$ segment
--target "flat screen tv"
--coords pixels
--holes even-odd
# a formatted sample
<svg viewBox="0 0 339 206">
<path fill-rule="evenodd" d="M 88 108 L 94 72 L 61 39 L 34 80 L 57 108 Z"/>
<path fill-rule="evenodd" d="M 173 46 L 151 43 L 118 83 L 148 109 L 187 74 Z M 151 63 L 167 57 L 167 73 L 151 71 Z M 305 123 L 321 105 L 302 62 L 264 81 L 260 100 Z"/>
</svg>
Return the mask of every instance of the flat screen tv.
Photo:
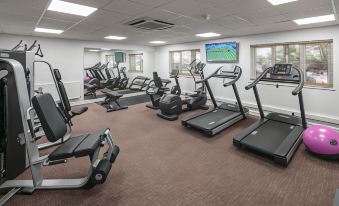
<svg viewBox="0 0 339 206">
<path fill-rule="evenodd" d="M 122 52 L 117 52 L 113 53 L 115 54 L 115 62 L 118 62 L 123 63 L 124 61 L 124 53 Z"/>
<path fill-rule="evenodd" d="M 205 44 L 206 52 L 206 58 L 207 62 L 224 63 L 237 63 L 239 60 L 239 44 L 236 42 L 226 42 L 222 43 Z"/>
</svg>

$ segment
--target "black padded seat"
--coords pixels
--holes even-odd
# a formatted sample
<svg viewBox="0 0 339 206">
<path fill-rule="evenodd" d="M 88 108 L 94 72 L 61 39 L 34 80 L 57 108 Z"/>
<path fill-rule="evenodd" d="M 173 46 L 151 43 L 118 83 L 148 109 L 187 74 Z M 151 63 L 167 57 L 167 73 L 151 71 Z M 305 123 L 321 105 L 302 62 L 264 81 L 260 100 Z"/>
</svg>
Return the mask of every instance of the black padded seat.
<svg viewBox="0 0 339 206">
<path fill-rule="evenodd" d="M 54 101 L 53 97 L 48 93 L 32 97 L 32 103 L 47 138 L 50 142 L 54 142 L 63 138 L 67 131 L 67 127 L 63 119 L 62 115 L 57 108 Z M 47 157 L 52 161 L 69 158 L 74 156 L 75 157 L 91 156 L 95 151 L 100 146 L 105 134 L 106 129 L 101 129 L 91 134 L 87 134 L 73 137 L 69 139 L 63 143 Z"/>
<path fill-rule="evenodd" d="M 66 90 L 62 81 L 61 82 L 62 78 L 60 72 L 58 69 L 54 69 L 54 75 L 57 81 L 57 85 L 59 89 L 63 104 L 61 104 L 61 105 L 65 111 L 64 111 L 67 118 L 69 120 L 75 116 L 80 115 L 87 111 L 88 109 L 89 108 L 85 106 L 74 108 L 71 107 L 68 96 Z M 88 84 L 89 86 L 94 88 L 96 86 L 85 83 L 85 85 Z M 70 113 L 72 114 L 69 114 Z"/>
<path fill-rule="evenodd" d="M 49 160 L 53 161 L 57 160 L 70 158 L 74 156 L 75 157 L 92 156 L 97 148 L 100 146 L 101 140 L 104 138 L 101 138 L 104 133 L 107 129 L 102 129 L 90 134 L 86 134 L 74 137 L 71 138 L 60 146 L 49 155 Z"/>
<path fill-rule="evenodd" d="M 106 95 L 108 95 L 108 96 L 117 98 L 117 99 L 122 97 L 124 95 L 122 94 L 121 94 L 115 91 L 113 91 L 107 88 L 103 89 L 100 91 Z"/>
<path fill-rule="evenodd" d="M 88 110 L 88 107 L 75 107 L 74 109 L 73 107 L 71 111 L 72 115 L 73 116 L 80 115 Z"/>
<path fill-rule="evenodd" d="M 60 146 L 50 154 L 48 158 L 53 161 L 55 160 L 66 159 L 72 157 L 74 151 L 78 146 L 88 135 L 87 133 L 87 135 L 83 135 L 75 137 L 70 138 L 70 139 Z"/>
</svg>

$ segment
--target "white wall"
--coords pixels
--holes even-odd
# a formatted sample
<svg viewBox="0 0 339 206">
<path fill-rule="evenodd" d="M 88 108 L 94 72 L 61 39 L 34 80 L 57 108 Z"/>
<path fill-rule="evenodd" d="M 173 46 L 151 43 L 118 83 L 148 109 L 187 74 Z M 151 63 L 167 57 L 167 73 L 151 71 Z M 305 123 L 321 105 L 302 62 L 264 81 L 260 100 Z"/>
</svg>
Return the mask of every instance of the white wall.
<svg viewBox="0 0 339 206">
<path fill-rule="evenodd" d="M 113 42 L 98 42 L 90 41 L 70 40 L 55 38 L 36 37 L 4 34 L 0 34 L 0 48 L 5 49 L 9 49 L 13 47 L 22 39 L 30 45 L 34 40 L 38 40 L 44 54 L 45 55 L 43 59 L 51 63 L 54 68 L 58 68 L 62 74 L 65 85 L 70 98 L 83 98 L 83 79 L 84 57 L 84 48 L 111 48 L 131 50 L 138 50 L 143 51 L 153 57 L 154 55 L 154 47 L 132 45 Z M 54 88 L 50 74 L 46 69 L 46 67 L 40 64 L 36 66 L 35 84 L 39 87 L 43 87 L 44 91 L 55 94 Z M 153 66 L 153 58 L 147 57 L 144 61 L 152 61 L 145 64 Z M 148 67 L 148 69 L 153 70 L 153 67 Z"/>
<path fill-rule="evenodd" d="M 101 62 L 101 59 L 100 52 L 94 52 L 84 51 L 84 68 L 88 68 L 92 67 L 99 62 Z"/>
<path fill-rule="evenodd" d="M 169 76 L 169 51 L 191 49 L 201 49 L 202 60 L 206 62 L 205 51 L 205 44 L 209 43 L 231 41 L 236 41 L 240 43 L 240 60 L 238 64 L 243 70 L 243 74 L 237 85 L 239 90 L 242 101 L 247 105 L 252 107 L 256 107 L 256 103 L 252 90 L 247 91 L 243 88 L 250 82 L 251 68 L 251 56 L 250 45 L 256 44 L 277 43 L 299 41 L 330 39 L 334 40 L 333 46 L 334 86 L 334 90 L 325 90 L 305 88 L 304 93 L 305 108 L 309 118 L 339 123 L 339 93 L 338 89 L 339 81 L 337 77 L 339 74 L 339 26 L 332 26 L 312 29 L 275 33 L 248 36 L 190 43 L 157 47 L 155 53 L 155 67 L 161 77 L 165 78 Z M 299 112 L 298 98 L 291 95 L 292 87 L 280 87 L 278 91 L 274 86 L 261 85 L 258 88 L 261 95 L 261 99 L 265 109 L 272 111 L 279 111 L 284 110 L 292 112 Z M 220 80 L 212 79 L 210 83 L 215 95 L 219 100 L 228 101 L 235 101 L 235 97 L 231 88 L 223 88 Z M 183 91 L 192 91 L 194 87 L 192 78 L 179 78 Z M 216 69 L 221 64 L 208 63 L 205 70 L 206 74 L 210 73 Z"/>
</svg>

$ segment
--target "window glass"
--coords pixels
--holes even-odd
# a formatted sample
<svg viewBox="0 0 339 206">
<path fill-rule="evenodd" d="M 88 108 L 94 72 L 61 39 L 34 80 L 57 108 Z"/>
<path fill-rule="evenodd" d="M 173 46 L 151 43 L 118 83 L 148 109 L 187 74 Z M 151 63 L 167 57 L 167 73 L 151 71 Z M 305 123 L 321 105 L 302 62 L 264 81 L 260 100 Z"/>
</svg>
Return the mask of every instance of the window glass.
<svg viewBox="0 0 339 206">
<path fill-rule="evenodd" d="M 143 54 L 130 54 L 129 56 L 130 66 L 129 71 L 136 72 L 143 72 Z"/>
<path fill-rule="evenodd" d="M 328 84 L 329 82 L 329 77 L 328 79 L 329 71 L 329 62 L 328 53 L 329 47 L 328 49 L 329 44 L 312 44 L 310 45 L 306 45 L 305 48 L 306 63 L 305 67 L 306 71 L 306 78 L 307 82 L 324 84 Z"/>
<path fill-rule="evenodd" d="M 304 72 L 305 78 L 305 84 L 315 86 L 329 87 L 333 87 L 333 40 L 324 40 L 326 41 L 303 42 L 289 43 L 275 44 L 271 46 L 259 46 L 261 45 L 252 46 L 254 51 L 253 60 L 254 64 L 256 64 L 252 67 L 256 69 L 253 72 L 254 76 L 258 76 L 267 68 L 277 63 L 288 63 L 293 64 L 293 66 L 300 69 Z"/>
<path fill-rule="evenodd" d="M 272 64 L 272 49 L 271 47 L 267 47 L 265 48 L 256 48 L 256 74 L 259 75 L 267 68 L 271 66 Z"/>
<path fill-rule="evenodd" d="M 285 60 L 285 56 L 284 52 L 285 53 L 284 51 L 285 47 L 283 46 L 276 46 L 275 49 L 275 53 L 276 51 L 275 55 L 276 61 L 274 62 L 279 63 L 283 63 L 287 62 Z"/>
<path fill-rule="evenodd" d="M 193 50 L 174 51 L 170 51 L 170 70 L 179 70 L 180 74 L 187 74 L 188 72 L 188 66 L 192 61 L 196 59 L 200 59 L 200 50 L 195 49 Z"/>
</svg>

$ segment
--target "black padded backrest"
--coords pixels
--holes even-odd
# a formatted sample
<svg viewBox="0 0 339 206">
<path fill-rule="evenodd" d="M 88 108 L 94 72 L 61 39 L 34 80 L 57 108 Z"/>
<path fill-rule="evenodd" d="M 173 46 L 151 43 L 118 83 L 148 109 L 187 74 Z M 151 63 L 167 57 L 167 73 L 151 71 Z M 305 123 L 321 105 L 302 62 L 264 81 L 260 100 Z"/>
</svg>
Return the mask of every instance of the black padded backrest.
<svg viewBox="0 0 339 206">
<path fill-rule="evenodd" d="M 59 70 L 57 69 L 55 69 L 53 70 L 54 74 L 55 77 L 58 82 L 61 81 L 62 78 Z"/>
<path fill-rule="evenodd" d="M 65 135 L 67 131 L 67 127 L 64 121 L 63 117 L 57 108 L 54 101 L 53 97 L 48 93 L 44 93 L 44 94 L 32 97 L 32 103 L 38 117 L 40 121 L 45 134 L 49 142 L 54 142 L 60 139 Z"/>
<path fill-rule="evenodd" d="M 62 101 L 64 106 L 66 107 L 64 108 L 66 111 L 67 112 L 71 111 L 71 107 L 68 96 L 62 81 L 61 80 L 62 78 L 59 70 L 58 69 L 54 69 L 53 71 L 56 79 L 57 79 L 58 82 L 57 85 L 59 89 L 62 100 L 61 98 L 61 102 Z"/>
<path fill-rule="evenodd" d="M 58 81 L 58 85 L 60 92 L 61 97 L 65 107 L 64 109 L 68 112 L 71 111 L 72 108 L 71 107 L 68 96 L 67 97 L 67 93 L 63 84 L 64 83 L 60 81 L 59 83 Z"/>
<path fill-rule="evenodd" d="M 158 76 L 157 72 L 153 72 L 153 77 L 154 83 L 157 88 L 162 88 L 162 81 L 160 77 Z"/>
</svg>

